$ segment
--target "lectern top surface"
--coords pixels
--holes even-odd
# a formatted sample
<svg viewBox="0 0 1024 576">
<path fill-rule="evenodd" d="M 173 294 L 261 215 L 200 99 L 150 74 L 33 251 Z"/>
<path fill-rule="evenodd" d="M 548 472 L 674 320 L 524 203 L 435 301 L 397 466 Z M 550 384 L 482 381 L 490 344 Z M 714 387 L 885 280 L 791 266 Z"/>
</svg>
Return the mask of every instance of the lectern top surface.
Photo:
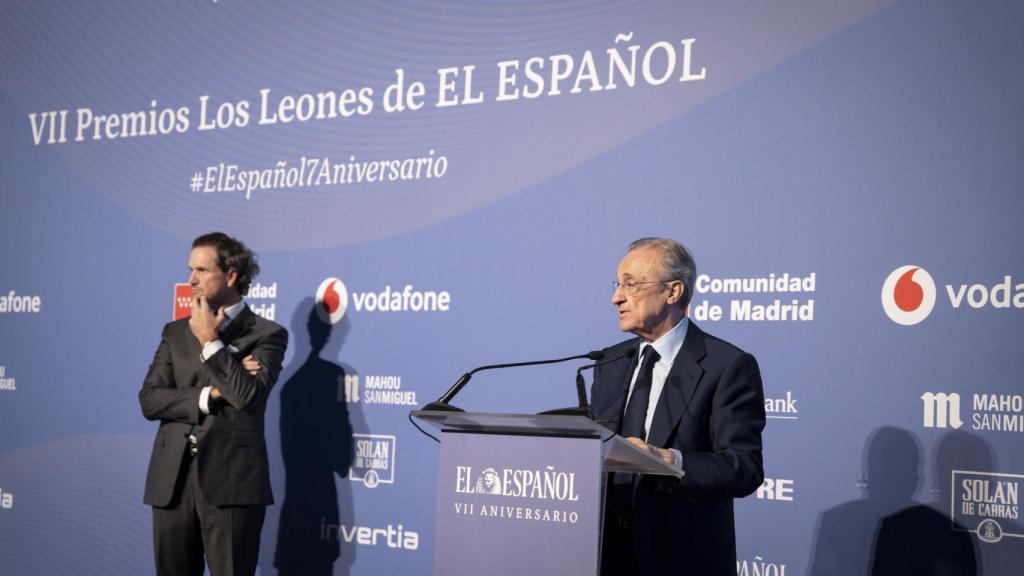
<svg viewBox="0 0 1024 576">
<path fill-rule="evenodd" d="M 442 431 L 449 432 L 460 432 L 582 437 L 606 439 L 614 435 L 611 431 L 589 419 L 581 416 L 542 415 L 486 413 L 426 411 L 412 411 L 412 417 Z"/>
<path fill-rule="evenodd" d="M 600 439 L 603 443 L 603 470 L 608 471 L 673 476 L 680 478 L 684 476 L 684 471 L 631 444 L 602 425 L 582 416 L 478 413 L 447 411 L 420 410 L 410 413 L 413 418 L 443 432 L 486 434 L 504 434 L 528 436 L 575 437 L 583 439 Z"/>
</svg>

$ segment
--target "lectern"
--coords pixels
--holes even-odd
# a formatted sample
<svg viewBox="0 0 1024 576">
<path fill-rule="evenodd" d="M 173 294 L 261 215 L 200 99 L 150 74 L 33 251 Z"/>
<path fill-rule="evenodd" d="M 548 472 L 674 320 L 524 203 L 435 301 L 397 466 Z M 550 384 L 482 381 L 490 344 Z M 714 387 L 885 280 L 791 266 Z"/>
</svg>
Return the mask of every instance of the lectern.
<svg viewBox="0 0 1024 576">
<path fill-rule="evenodd" d="M 583 416 L 498 414 L 420 410 L 412 413 L 414 419 L 441 431 L 434 574 L 441 576 L 480 575 L 596 575 L 599 568 L 604 491 L 604 472 L 628 472 L 682 477 L 683 471 L 634 446 L 601 425 Z"/>
</svg>

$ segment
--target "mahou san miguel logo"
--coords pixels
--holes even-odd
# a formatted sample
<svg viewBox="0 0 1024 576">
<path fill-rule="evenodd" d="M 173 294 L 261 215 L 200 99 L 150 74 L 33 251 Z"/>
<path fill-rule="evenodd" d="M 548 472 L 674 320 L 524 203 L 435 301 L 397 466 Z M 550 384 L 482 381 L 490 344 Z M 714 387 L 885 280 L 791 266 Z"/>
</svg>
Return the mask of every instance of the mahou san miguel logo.
<svg viewBox="0 0 1024 576">
<path fill-rule="evenodd" d="M 891 320 L 902 325 L 912 325 L 920 323 L 929 315 L 934 307 L 936 299 L 936 289 L 934 281 L 929 273 L 919 266 L 908 265 L 899 267 L 890 274 L 883 285 L 881 297 L 884 310 Z"/>
<path fill-rule="evenodd" d="M 946 428 L 959 429 L 969 421 L 971 430 L 989 432 L 1007 432 L 1024 433 L 1024 396 L 1017 394 L 996 394 L 976 393 L 962 399 L 960 393 L 932 392 L 928 391 L 919 396 L 923 403 L 923 427 L 928 428 Z M 962 417 L 962 409 L 969 411 L 966 422 Z"/>
</svg>

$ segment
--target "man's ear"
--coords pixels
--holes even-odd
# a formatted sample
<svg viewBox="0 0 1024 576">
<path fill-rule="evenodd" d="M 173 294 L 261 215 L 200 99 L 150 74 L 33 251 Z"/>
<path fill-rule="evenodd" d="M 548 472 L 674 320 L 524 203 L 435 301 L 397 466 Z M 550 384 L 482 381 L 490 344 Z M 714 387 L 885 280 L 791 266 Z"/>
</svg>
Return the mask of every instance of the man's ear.
<svg viewBox="0 0 1024 576">
<path fill-rule="evenodd" d="M 685 291 L 685 287 L 681 281 L 674 281 L 670 283 L 670 294 L 668 300 L 668 304 L 674 304 L 680 301 L 683 297 Z"/>
<path fill-rule="evenodd" d="M 232 268 L 227 273 L 227 287 L 234 287 L 236 283 L 238 278 L 238 274 L 236 270 Z"/>
</svg>

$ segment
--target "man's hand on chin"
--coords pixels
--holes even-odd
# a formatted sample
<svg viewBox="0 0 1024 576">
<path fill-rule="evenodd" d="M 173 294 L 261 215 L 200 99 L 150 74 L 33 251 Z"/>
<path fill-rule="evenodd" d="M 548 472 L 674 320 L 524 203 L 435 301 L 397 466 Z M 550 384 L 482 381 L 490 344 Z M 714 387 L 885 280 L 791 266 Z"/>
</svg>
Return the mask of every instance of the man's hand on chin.
<svg viewBox="0 0 1024 576">
<path fill-rule="evenodd" d="M 627 437 L 626 441 L 640 449 L 645 450 L 660 458 L 662 460 L 669 464 L 675 465 L 675 455 L 671 450 L 661 448 L 648 444 L 638 437 Z"/>
<path fill-rule="evenodd" d="M 217 334 L 220 326 L 224 321 L 225 317 L 223 308 L 218 309 L 215 315 L 204 296 L 195 296 L 192 301 L 192 305 L 191 316 L 189 322 L 189 327 L 193 334 L 199 341 L 202 346 L 218 338 Z"/>
</svg>

